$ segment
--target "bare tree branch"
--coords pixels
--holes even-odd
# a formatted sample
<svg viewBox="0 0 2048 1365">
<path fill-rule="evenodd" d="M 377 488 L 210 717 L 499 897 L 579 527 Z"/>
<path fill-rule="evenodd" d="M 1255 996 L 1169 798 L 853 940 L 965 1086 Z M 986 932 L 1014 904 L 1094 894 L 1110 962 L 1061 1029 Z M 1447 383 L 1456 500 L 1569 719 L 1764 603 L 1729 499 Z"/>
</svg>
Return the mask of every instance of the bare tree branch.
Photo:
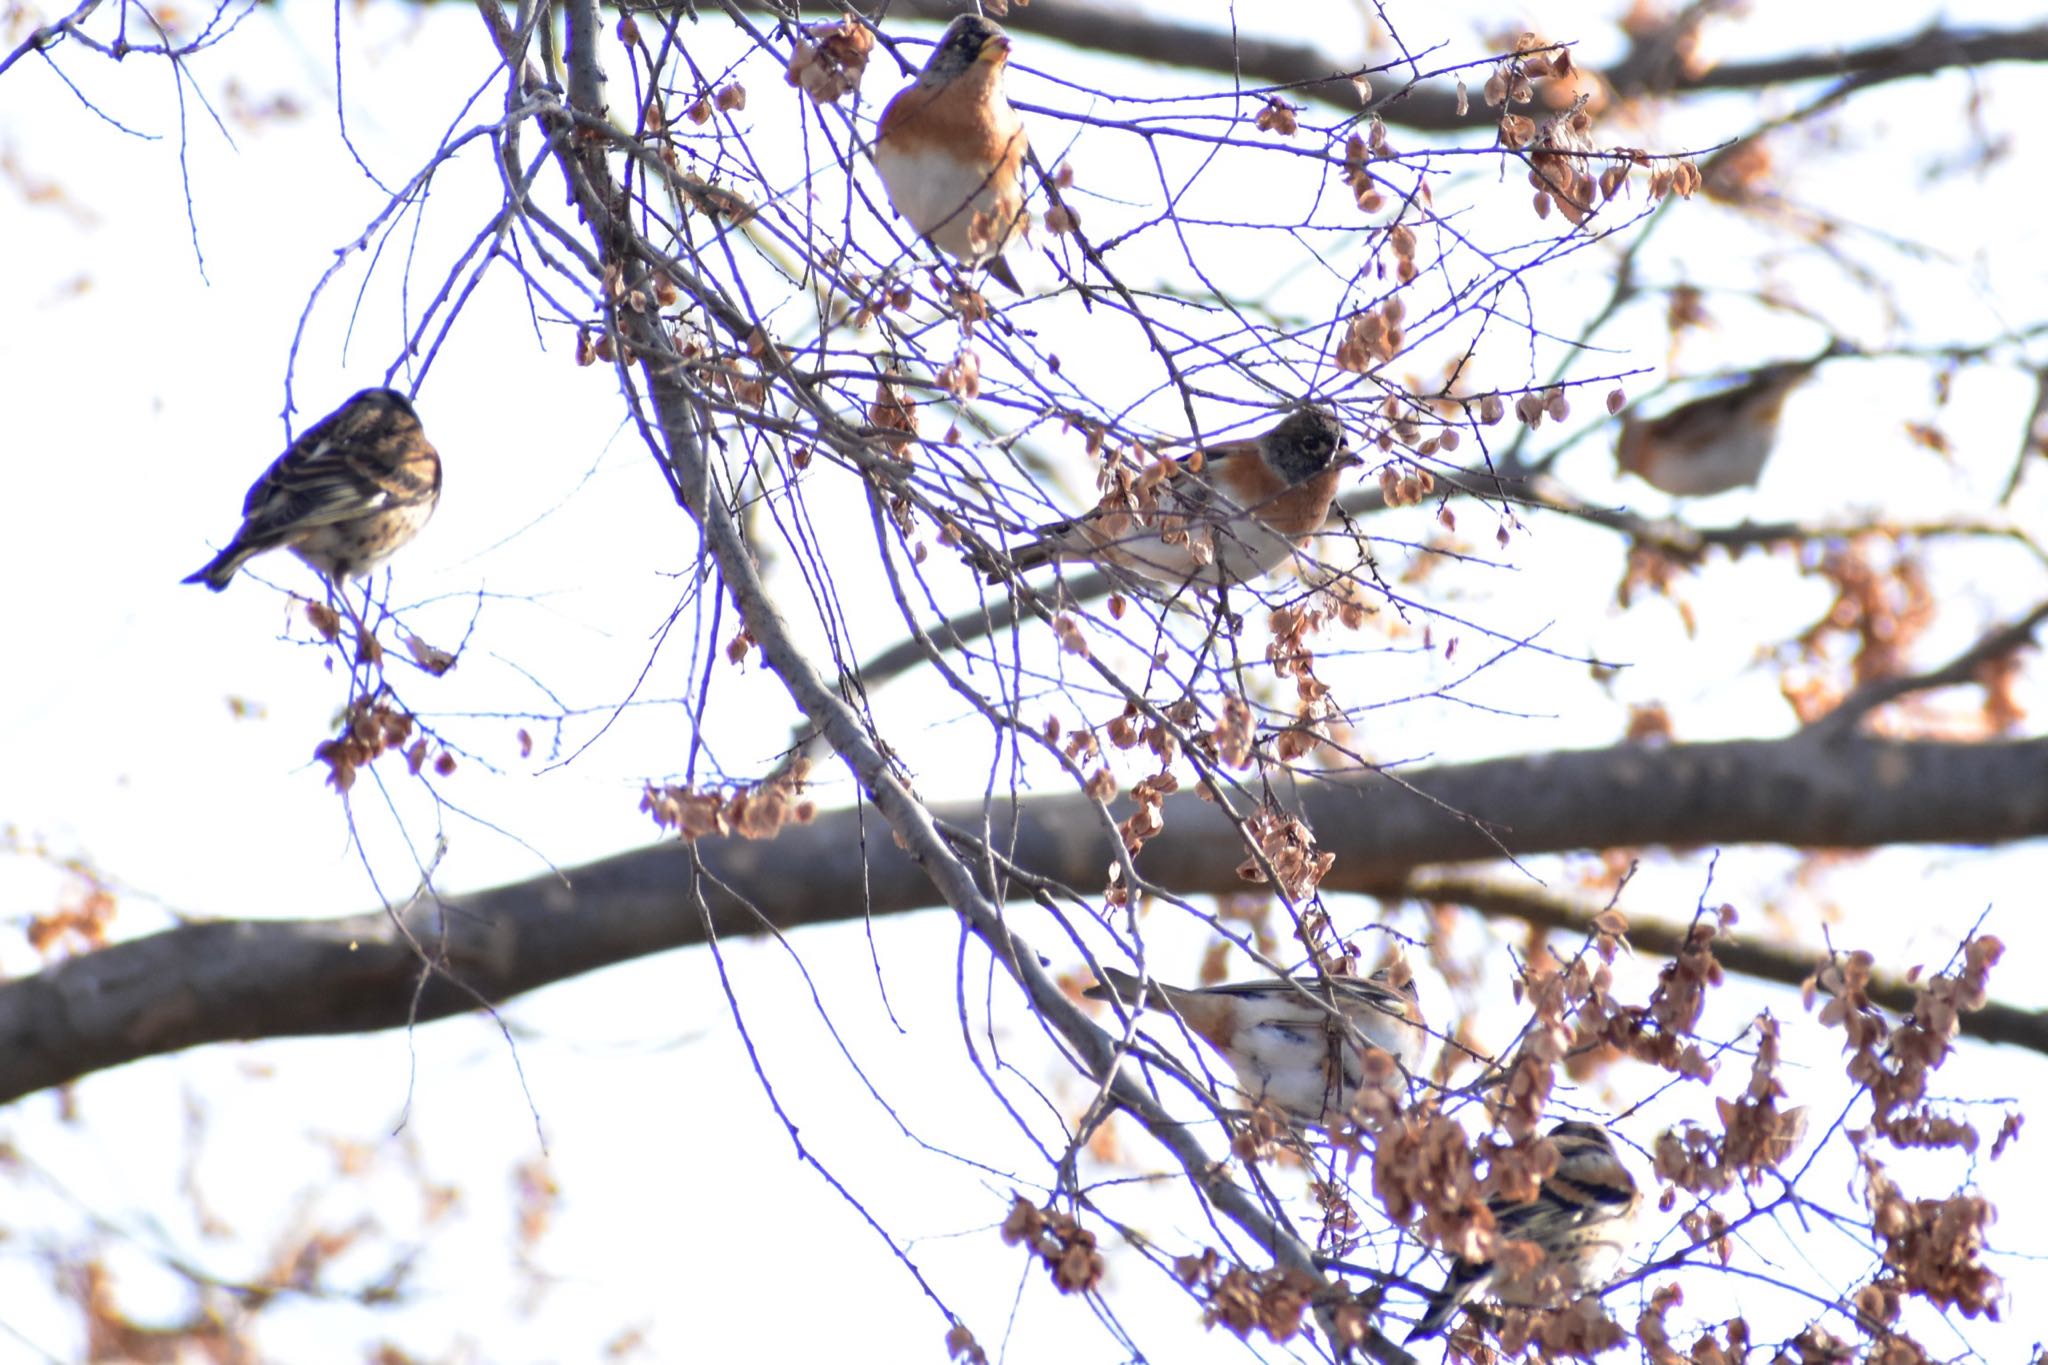
<svg viewBox="0 0 2048 1365">
<path fill-rule="evenodd" d="M 1877 707 L 1911 693 L 1979 682 L 1983 668 L 2032 643 L 2043 620 L 2048 620 L 2048 603 L 2042 603 L 2019 620 L 1992 631 L 1948 663 L 1924 673 L 1876 679 L 1859 687 L 1832 710 L 1807 727 L 1815 736 L 1826 739 L 1846 732 Z"/>
<path fill-rule="evenodd" d="M 1340 48 L 1269 40 L 1220 27 L 1164 21 L 1089 0 L 1036 0 L 1011 8 L 1002 22 L 1013 30 L 1038 34 L 1074 46 L 1235 77 L 1248 87 L 1286 86 L 1290 92 L 1354 113 L 1360 110 L 1359 94 Z M 1621 60 L 1601 73 L 1621 97 L 1713 90 L 1753 90 L 1772 85 L 1815 80 L 1851 80 L 1860 87 L 1989 63 L 2048 61 L 2048 24 L 2001 30 L 1932 28 L 1909 38 L 1840 51 L 1808 53 L 1768 60 L 1723 63 L 1693 74 L 1675 66 L 1663 30 L 1640 36 Z M 1373 108 L 1384 120 L 1420 130 L 1443 131 L 1483 128 L 1493 114 L 1477 101 L 1461 116 L 1456 91 L 1443 81 L 1389 92 Z M 887 9 L 899 15 L 906 11 L 942 22 L 962 10 L 959 0 L 864 0 L 851 6 L 872 18 Z"/>
<path fill-rule="evenodd" d="M 1457 874 L 1420 876 L 1388 888 L 1384 894 L 1461 905 L 1488 917 L 1517 919 L 1547 929 L 1589 935 L 1596 931 L 1595 919 L 1606 907 L 1604 900 L 1596 902 L 1525 884 L 1511 884 L 1495 878 Z M 1724 969 L 1757 979 L 1798 987 L 1827 962 L 1827 955 L 1754 939 L 1717 937 L 1711 946 L 1714 958 Z M 2028 1010 L 1995 1002 L 1961 1016 L 1960 1032 L 1978 1039 L 2048 1052 L 2048 1011 Z M 1632 949 L 1662 956 L 1676 956 L 1686 945 L 1692 924 L 1630 917 L 1626 936 Z M 1895 974 L 1874 976 L 1867 989 L 1871 1000 L 1903 1015 L 1915 1009 L 1917 987 Z"/>
<path fill-rule="evenodd" d="M 1305 816 L 1339 858 L 1324 887 L 1370 893 L 1404 883 L 1417 866 L 1587 848 L 1765 843 L 1852 848 L 1919 842 L 1993 843 L 2048 835 L 2048 740 L 1975 744 L 1848 739 L 1824 745 L 1807 738 L 1565 752 L 1400 772 L 1400 784 L 1376 774 L 1303 784 L 1295 794 Z M 211 1042 L 372 1031 L 469 1011 L 476 997 L 438 978 L 419 989 L 419 959 L 398 923 L 381 911 L 339 920 L 192 924 L 69 960 L 0 988 L 0 1102 L 126 1062 Z M 553 875 L 411 908 L 403 918 L 415 939 L 445 943 L 447 970 L 484 998 L 498 1000 L 642 955 L 704 942 L 688 849 L 666 842 Z M 943 903 L 920 861 L 887 841 L 860 838 L 861 812 L 846 810 L 786 828 L 771 842 L 702 839 L 696 847 L 710 878 L 773 912 L 776 929 L 932 908 Z M 1078 794 L 995 803 L 990 827 L 1017 831 L 1005 853 L 1031 875 L 1093 893 L 1113 852 L 1093 804 Z M 1220 894 L 1244 888 L 1236 868 L 1245 856 L 1234 827 L 1209 803 L 1184 795 L 1166 803 L 1164 828 L 1139 861 L 1147 876 L 1183 895 Z M 1965 1033 L 2048 1052 L 2048 1020 L 1988 1012 L 1963 1017 Z M 750 909 L 706 882 L 711 932 L 721 936 L 762 932 Z M 934 835 L 983 824 L 982 802 L 934 808 Z"/>
</svg>

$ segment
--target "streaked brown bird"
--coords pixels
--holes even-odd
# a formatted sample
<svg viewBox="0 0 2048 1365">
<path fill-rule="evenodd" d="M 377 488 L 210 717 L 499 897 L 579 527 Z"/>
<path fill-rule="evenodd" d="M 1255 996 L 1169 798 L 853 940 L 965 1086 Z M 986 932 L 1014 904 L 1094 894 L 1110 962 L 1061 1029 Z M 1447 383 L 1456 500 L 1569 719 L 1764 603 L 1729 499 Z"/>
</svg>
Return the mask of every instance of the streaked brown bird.
<svg viewBox="0 0 2048 1365">
<path fill-rule="evenodd" d="M 982 267 L 1013 292 L 1022 292 L 1002 252 L 1012 240 L 1029 234 L 1021 173 L 1027 142 L 1022 122 L 1001 88 L 1011 42 L 999 26 L 976 15 L 961 15 L 950 23 L 920 73 L 887 104 L 879 123 L 872 156 L 894 207 L 920 235 L 970 268 Z"/>
<path fill-rule="evenodd" d="M 1326 1128 L 1343 1120 L 1365 1079 L 1364 1054 L 1376 1050 L 1389 1054 L 1409 1073 L 1417 1069 L 1429 1037 L 1412 978 L 1398 988 L 1385 968 L 1367 978 L 1306 976 L 1265 979 L 1194 989 L 1150 983 L 1113 968 L 1102 967 L 1100 982 L 1083 993 L 1090 999 L 1121 1001 L 1174 1015 L 1225 1058 L 1250 1103 L 1271 1102 L 1299 1124 Z"/>
<path fill-rule="evenodd" d="M 1619 468 L 1674 496 L 1702 497 L 1756 484 L 1775 445 L 1781 413 L 1789 394 L 1810 377 L 1821 360 L 1839 352 L 1832 349 L 1820 357 L 1774 364 L 1757 370 L 1735 386 L 1692 401 L 1654 418 L 1644 419 L 1625 414 L 1616 448 Z"/>
<path fill-rule="evenodd" d="M 1459 1306 L 1475 1296 L 1490 1295 L 1517 1306 L 1548 1306 L 1550 1299 L 1533 1293 L 1555 1270 L 1561 1294 L 1603 1286 L 1634 1244 L 1633 1221 L 1643 1198 L 1634 1178 L 1618 1157 L 1609 1133 L 1595 1124 L 1565 1120 L 1546 1135 L 1559 1157 L 1555 1172 L 1541 1183 L 1535 1198 L 1527 1201 L 1488 1200 L 1498 1239 L 1532 1242 L 1544 1252 L 1544 1259 L 1533 1275 L 1504 1276 L 1495 1262 L 1456 1259 L 1443 1286 L 1434 1295 L 1406 1341 L 1410 1343 L 1439 1334 Z"/>
<path fill-rule="evenodd" d="M 416 535 L 434 512 L 441 490 L 441 461 L 407 396 L 386 387 L 361 390 L 295 440 L 250 488 L 243 507 L 243 524 L 227 547 L 203 568 L 183 580 L 221 592 L 247 559 L 274 549 L 287 548 L 335 585 L 371 574 Z"/>
<path fill-rule="evenodd" d="M 1010 566 L 1020 574 L 1054 561 L 1090 561 L 1126 570 L 1172 587 L 1195 581 L 1234 583 L 1258 578 L 1291 559 L 1324 523 L 1344 470 L 1364 462 L 1344 448 L 1344 432 L 1333 411 L 1316 404 L 1296 409 L 1262 436 L 1216 444 L 1172 464 L 1165 479 L 1140 491 L 1138 506 L 1106 501 L 1088 513 L 1039 528 L 1035 538 L 1010 552 Z"/>
</svg>

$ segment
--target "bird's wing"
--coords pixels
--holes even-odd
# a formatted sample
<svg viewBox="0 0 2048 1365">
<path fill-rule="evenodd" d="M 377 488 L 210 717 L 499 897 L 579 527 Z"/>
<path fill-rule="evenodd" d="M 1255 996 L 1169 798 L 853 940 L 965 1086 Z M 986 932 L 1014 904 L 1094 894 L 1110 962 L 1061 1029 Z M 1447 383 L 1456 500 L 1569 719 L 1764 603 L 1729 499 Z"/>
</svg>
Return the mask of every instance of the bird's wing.
<svg viewBox="0 0 2048 1365">
<path fill-rule="evenodd" d="M 431 491 L 418 471 L 407 466 L 425 442 L 415 428 L 397 428 L 381 410 L 351 406 L 328 416 L 302 435 L 251 488 L 244 507 L 245 520 L 254 528 L 287 524 L 308 527 L 349 519 L 394 502 L 410 501 Z"/>
</svg>

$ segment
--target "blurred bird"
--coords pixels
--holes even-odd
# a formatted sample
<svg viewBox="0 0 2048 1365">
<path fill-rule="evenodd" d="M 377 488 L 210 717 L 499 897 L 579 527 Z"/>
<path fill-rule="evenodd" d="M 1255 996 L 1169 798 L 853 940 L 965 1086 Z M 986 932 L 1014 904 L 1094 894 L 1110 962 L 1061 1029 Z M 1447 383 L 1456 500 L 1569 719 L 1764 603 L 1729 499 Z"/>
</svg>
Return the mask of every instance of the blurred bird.
<svg viewBox="0 0 2048 1365">
<path fill-rule="evenodd" d="M 1754 371 L 1740 384 L 1682 405 L 1658 417 L 1647 419 L 1625 414 L 1616 450 L 1621 471 L 1636 474 L 1654 487 L 1673 496 L 1701 497 L 1756 484 L 1776 442 L 1780 415 L 1790 393 L 1809 378 L 1821 361 L 1842 352 L 1833 346 L 1819 357 L 1774 364 Z"/>
<path fill-rule="evenodd" d="M 1028 141 L 1021 120 L 1000 88 L 1011 42 L 999 26 L 974 14 L 953 19 L 918 76 L 891 99 L 880 119 L 872 156 L 894 207 L 923 236 L 970 268 L 982 267 L 1013 292 L 1022 292 L 1002 252 L 1013 238 L 1029 234 L 1020 172 Z"/>
<path fill-rule="evenodd" d="M 1532 1242 L 1541 1248 L 1546 1258 L 1538 1273 L 1555 1268 L 1567 1293 L 1605 1284 L 1633 1243 L 1632 1222 L 1642 1195 L 1606 1131 L 1590 1122 L 1559 1122 L 1547 1136 L 1559 1156 L 1556 1171 L 1542 1182 L 1534 1200 L 1514 1203 L 1497 1197 L 1488 1203 L 1498 1239 Z M 1517 1276 L 1515 1286 L 1500 1286 L 1496 1263 L 1458 1260 L 1406 1340 L 1410 1343 L 1438 1334 L 1459 1306 L 1475 1296 L 1496 1292 L 1507 1301 L 1527 1301 L 1527 1277 Z"/>
<path fill-rule="evenodd" d="M 1306 976 L 1274 978 L 1195 989 L 1144 982 L 1117 969 L 1102 967 L 1100 982 L 1083 993 L 1089 999 L 1119 1001 L 1173 1014 L 1224 1056 L 1251 1102 L 1268 1101 L 1300 1124 L 1327 1127 L 1343 1120 L 1364 1078 L 1363 1057 L 1370 1050 L 1384 1051 L 1411 1073 L 1418 1067 L 1429 1036 L 1412 979 L 1397 988 L 1385 968 L 1366 978 Z"/>
<path fill-rule="evenodd" d="M 1262 436 L 1216 444 L 1173 463 L 1165 480 L 1152 490 L 1157 502 L 1151 509 L 1104 503 L 1088 513 L 1039 528 L 1034 539 L 1010 552 L 1010 566 L 1020 574 L 1049 562 L 1081 560 L 1117 567 L 1174 587 L 1196 579 L 1226 583 L 1252 580 L 1284 564 L 1325 521 L 1343 471 L 1364 462 L 1344 448 L 1344 431 L 1330 409 L 1310 404 L 1296 410 Z M 1002 575 L 991 569 L 988 580 L 999 581 Z"/>
<path fill-rule="evenodd" d="M 335 585 L 370 574 L 413 538 L 433 513 L 441 491 L 441 464 L 408 398 L 393 389 L 372 387 L 356 394 L 297 438 L 250 488 L 243 507 L 243 524 L 227 547 L 203 568 L 183 580 L 221 592 L 246 560 L 273 549 L 287 548 Z"/>
</svg>

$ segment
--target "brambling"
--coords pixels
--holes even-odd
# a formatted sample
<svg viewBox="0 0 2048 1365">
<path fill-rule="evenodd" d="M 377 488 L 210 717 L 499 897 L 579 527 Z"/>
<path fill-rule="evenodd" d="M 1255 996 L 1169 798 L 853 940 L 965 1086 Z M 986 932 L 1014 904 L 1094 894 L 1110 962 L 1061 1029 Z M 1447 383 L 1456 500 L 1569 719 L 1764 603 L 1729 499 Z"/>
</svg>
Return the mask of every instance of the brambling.
<svg viewBox="0 0 2048 1365">
<path fill-rule="evenodd" d="M 1812 374 L 1820 358 L 1771 365 L 1755 371 L 1739 385 L 1689 402 L 1653 419 L 1624 415 L 1617 447 L 1618 467 L 1672 496 L 1702 497 L 1756 484 L 1775 444 L 1780 416 L 1788 395 Z"/>
<path fill-rule="evenodd" d="M 1498 1197 L 1488 1202 L 1497 1238 L 1535 1243 L 1545 1256 L 1534 1274 L 1504 1275 L 1493 1261 L 1457 1261 L 1406 1340 L 1411 1343 L 1439 1333 L 1461 1303 L 1486 1293 L 1517 1306 L 1537 1306 L 1548 1302 L 1539 1292 L 1555 1270 L 1560 1290 L 1567 1294 L 1605 1284 L 1633 1244 L 1633 1220 L 1643 1198 L 1633 1176 L 1619 1158 L 1608 1132 L 1589 1122 L 1567 1121 L 1557 1124 L 1546 1137 L 1558 1154 L 1557 1170 L 1542 1182 L 1535 1199 L 1516 1203 Z"/>
<path fill-rule="evenodd" d="M 1385 968 L 1366 978 L 1309 976 L 1272 978 L 1194 989 L 1149 983 L 1113 968 L 1102 967 L 1100 983 L 1084 992 L 1085 997 L 1170 1012 L 1224 1057 L 1251 1102 L 1270 1102 L 1300 1124 L 1329 1128 L 1344 1119 L 1365 1077 L 1363 1058 L 1368 1051 L 1384 1051 L 1410 1073 L 1418 1068 L 1429 1036 L 1412 979 L 1397 988 Z"/>
<path fill-rule="evenodd" d="M 1364 462 L 1345 448 L 1343 429 L 1330 409 L 1310 404 L 1296 410 L 1262 436 L 1211 445 L 1168 466 L 1166 477 L 1150 484 L 1141 477 L 1134 497 L 1120 493 L 1086 514 L 1038 528 L 1035 539 L 1010 552 L 1010 566 L 1020 574 L 1049 562 L 1083 560 L 1123 569 L 1174 587 L 1193 580 L 1243 582 L 1265 575 L 1291 558 L 1325 521 L 1343 471 Z"/>
<path fill-rule="evenodd" d="M 183 580 L 221 592 L 246 560 L 273 549 L 287 548 L 335 585 L 370 574 L 413 538 L 433 513 L 441 490 L 441 463 L 408 398 L 393 389 L 371 388 L 357 393 L 295 440 L 250 488 L 243 507 L 244 522 L 228 546 L 203 568 Z"/>
<path fill-rule="evenodd" d="M 1002 78 L 1011 43 L 999 26 L 977 15 L 960 15 L 950 23 L 920 73 L 887 104 L 879 122 L 872 156 L 894 207 L 919 234 L 970 268 L 982 267 L 1013 292 L 1022 292 L 1002 252 L 1013 238 L 1029 235 L 1021 172 L 1027 141 L 1022 121 L 1002 91 Z"/>
</svg>

